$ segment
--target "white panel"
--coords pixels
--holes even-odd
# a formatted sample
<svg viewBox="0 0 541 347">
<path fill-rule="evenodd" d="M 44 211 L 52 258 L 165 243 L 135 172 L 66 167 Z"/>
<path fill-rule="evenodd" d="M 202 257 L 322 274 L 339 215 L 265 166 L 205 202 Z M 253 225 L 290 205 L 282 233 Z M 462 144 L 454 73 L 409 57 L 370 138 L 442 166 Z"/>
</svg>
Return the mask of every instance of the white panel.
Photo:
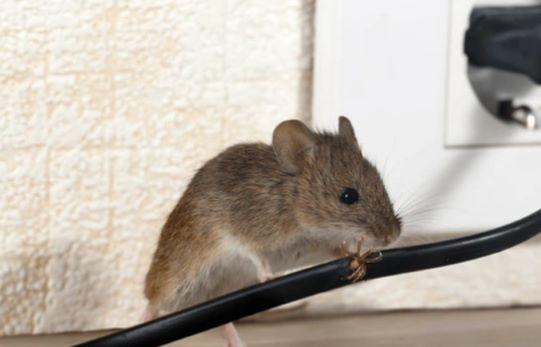
<svg viewBox="0 0 541 347">
<path fill-rule="evenodd" d="M 497 226 L 538 209 L 541 204 L 541 148 L 537 146 L 521 146 L 478 148 L 446 148 L 444 134 L 447 94 L 448 34 L 450 2 L 433 0 L 365 2 L 350 0 L 341 0 L 339 14 L 327 10 L 333 4 L 323 1 L 318 3 L 316 22 L 316 41 L 314 101 L 314 122 L 317 127 L 336 127 L 336 117 L 341 114 L 349 116 L 353 122 L 365 152 L 380 167 L 392 197 L 399 204 L 416 195 L 418 210 L 424 211 L 415 227 L 419 231 L 472 231 Z M 322 39 L 332 34 L 334 38 L 333 46 Z M 325 16 L 335 16 L 341 20 L 330 20 Z"/>
</svg>

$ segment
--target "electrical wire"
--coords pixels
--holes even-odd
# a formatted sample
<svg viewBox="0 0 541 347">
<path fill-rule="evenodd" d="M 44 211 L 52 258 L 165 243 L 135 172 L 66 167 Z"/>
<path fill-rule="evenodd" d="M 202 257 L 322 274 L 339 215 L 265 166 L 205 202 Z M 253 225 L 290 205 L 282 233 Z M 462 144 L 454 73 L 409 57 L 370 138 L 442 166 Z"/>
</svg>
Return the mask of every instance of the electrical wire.
<svg viewBox="0 0 541 347">
<path fill-rule="evenodd" d="M 139 325 L 93 340 L 77 345 L 81 347 L 159 346 L 224 324 L 286 303 L 354 283 L 347 278 L 352 272 L 350 265 L 353 260 L 349 257 L 344 257 L 240 290 L 143 324 Z M 422 245 L 386 250 L 382 251 L 381 261 L 366 264 L 366 273 L 362 280 L 372 279 L 455 264 L 496 253 L 514 246 L 535 236 L 541 231 L 541 210 L 517 221 L 489 231 L 460 238 Z"/>
</svg>

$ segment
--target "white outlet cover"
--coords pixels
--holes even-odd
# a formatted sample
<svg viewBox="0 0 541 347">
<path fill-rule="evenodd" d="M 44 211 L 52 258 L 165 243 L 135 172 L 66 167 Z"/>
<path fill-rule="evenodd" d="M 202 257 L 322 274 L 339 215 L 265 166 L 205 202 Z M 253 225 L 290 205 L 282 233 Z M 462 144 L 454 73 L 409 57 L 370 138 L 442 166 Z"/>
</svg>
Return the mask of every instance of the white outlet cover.
<svg viewBox="0 0 541 347">
<path fill-rule="evenodd" d="M 474 6 L 540 5 L 541 1 L 512 1 L 498 0 L 486 1 L 464 0 L 453 0 L 450 7 L 448 85 L 445 142 L 448 147 L 461 146 L 521 145 L 527 144 L 532 145 L 541 145 L 541 129 L 533 130 L 528 130 L 510 123 L 505 123 L 497 119 L 482 106 L 474 92 L 466 74 L 467 68 L 467 58 L 463 52 L 465 33 L 469 25 L 469 17 Z M 530 89 L 529 94 L 521 96 L 521 101 L 526 101 L 529 106 L 533 107 L 536 111 L 541 112 L 541 86 Z M 538 115 L 539 121 L 541 121 L 541 114 Z"/>
</svg>

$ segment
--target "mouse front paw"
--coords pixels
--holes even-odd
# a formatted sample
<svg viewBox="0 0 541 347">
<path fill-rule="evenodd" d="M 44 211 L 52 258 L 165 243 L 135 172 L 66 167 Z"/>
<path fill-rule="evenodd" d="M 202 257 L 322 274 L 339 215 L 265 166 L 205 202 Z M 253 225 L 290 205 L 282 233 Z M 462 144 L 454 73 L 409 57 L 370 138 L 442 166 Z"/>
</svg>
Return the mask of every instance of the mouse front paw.
<svg viewBox="0 0 541 347">
<path fill-rule="evenodd" d="M 352 273 L 346 278 L 354 283 L 359 281 L 365 277 L 366 271 L 366 264 L 374 263 L 380 261 L 382 258 L 382 252 L 371 247 L 367 251 L 362 251 L 364 240 L 361 236 L 356 242 L 355 251 L 351 251 L 348 246 L 344 240 L 340 249 L 343 257 L 349 257 L 351 260 L 349 267 Z"/>
</svg>

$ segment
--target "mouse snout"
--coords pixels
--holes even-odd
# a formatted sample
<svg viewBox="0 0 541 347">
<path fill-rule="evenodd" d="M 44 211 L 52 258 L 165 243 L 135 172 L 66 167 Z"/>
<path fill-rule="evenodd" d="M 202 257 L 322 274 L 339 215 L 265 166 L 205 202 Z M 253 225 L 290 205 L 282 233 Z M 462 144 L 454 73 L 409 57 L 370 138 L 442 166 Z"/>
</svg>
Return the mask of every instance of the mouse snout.
<svg viewBox="0 0 541 347">
<path fill-rule="evenodd" d="M 391 244 L 393 242 L 397 240 L 400 234 L 400 230 L 398 229 L 393 228 L 389 233 L 389 231 L 383 236 L 383 240 L 385 245 Z"/>
<path fill-rule="evenodd" d="M 381 241 L 382 245 L 386 246 L 397 240 L 400 235 L 401 230 L 401 226 L 399 222 L 395 223 L 390 224 L 392 225 L 385 225 L 378 228 L 376 229 L 378 229 L 375 233 Z"/>
<path fill-rule="evenodd" d="M 398 218 L 394 224 L 387 230 L 387 233 L 385 237 L 384 236 L 387 245 L 397 240 L 401 233 L 401 223 L 399 219 Z"/>
</svg>

